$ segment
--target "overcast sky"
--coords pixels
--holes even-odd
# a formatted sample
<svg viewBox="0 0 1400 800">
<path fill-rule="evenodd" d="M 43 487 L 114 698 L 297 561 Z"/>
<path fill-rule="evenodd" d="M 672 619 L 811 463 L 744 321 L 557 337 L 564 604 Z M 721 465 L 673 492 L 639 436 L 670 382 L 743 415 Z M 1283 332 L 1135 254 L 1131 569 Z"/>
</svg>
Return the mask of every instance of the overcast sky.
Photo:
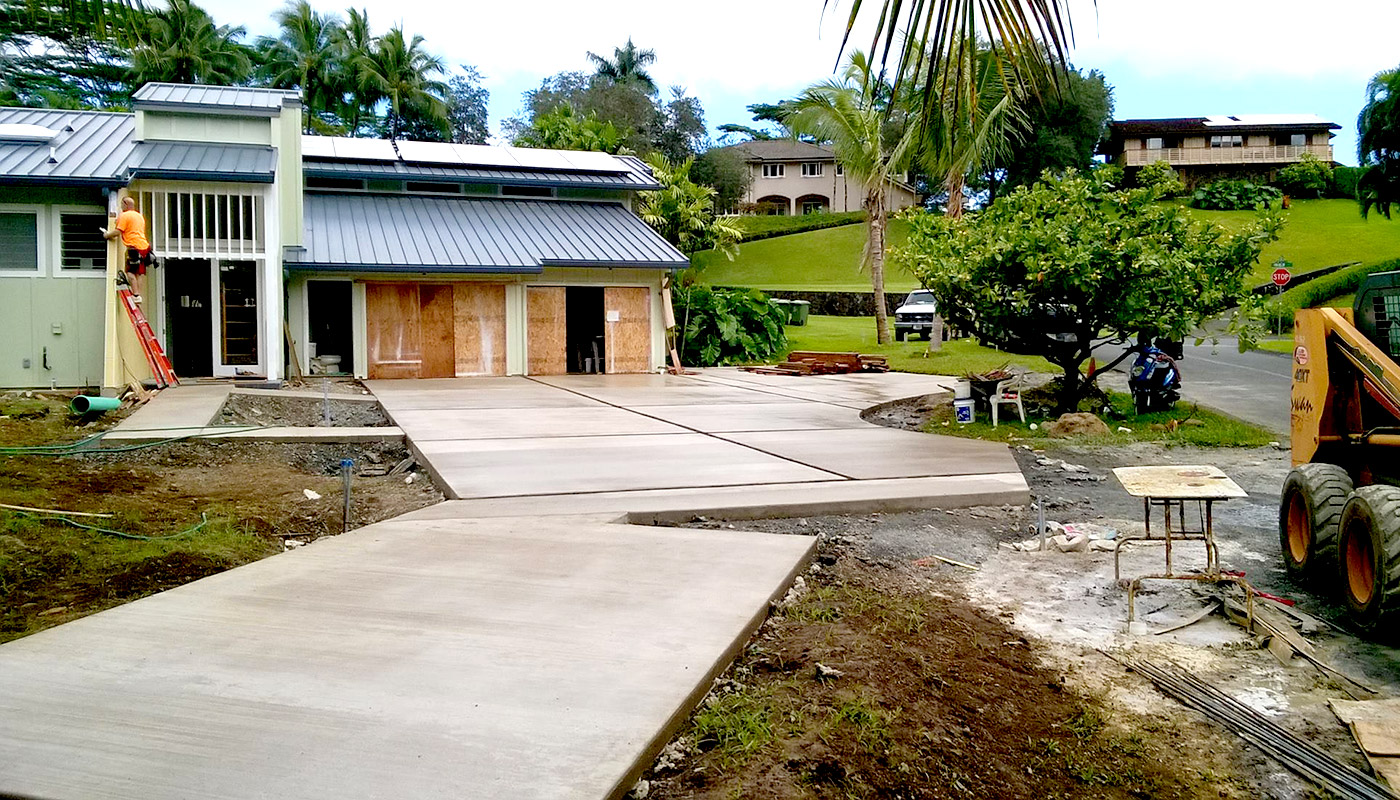
<svg viewBox="0 0 1400 800">
<path fill-rule="evenodd" d="M 832 73 L 850 0 L 836 0 L 823 18 L 821 0 L 710 0 L 684 3 L 673 0 L 523 0 L 516 2 L 417 0 L 361 0 L 377 33 L 394 23 L 426 37 L 428 47 L 454 64 L 473 64 L 487 77 L 492 130 L 521 109 L 521 93 L 561 70 L 587 70 L 586 51 L 609 55 L 628 38 L 658 54 L 651 74 L 661 86 L 681 85 L 703 102 L 709 124 L 749 121 L 745 104 L 786 98 Z M 1071 0 L 1076 31 L 1075 66 L 1101 70 L 1115 88 L 1117 118 L 1257 113 L 1314 113 L 1343 125 L 1334 142 L 1337 161 L 1355 164 L 1355 121 L 1368 79 L 1379 70 L 1400 66 L 1400 0 L 1269 0 L 1174 0 L 1166 3 L 1114 0 Z M 272 32 L 271 16 L 284 0 L 208 0 L 204 4 L 219 23 L 244 24 L 253 35 Z M 311 0 L 320 11 L 334 9 L 339 3 Z M 874 0 L 867 0 L 866 22 L 873 24 Z"/>
</svg>

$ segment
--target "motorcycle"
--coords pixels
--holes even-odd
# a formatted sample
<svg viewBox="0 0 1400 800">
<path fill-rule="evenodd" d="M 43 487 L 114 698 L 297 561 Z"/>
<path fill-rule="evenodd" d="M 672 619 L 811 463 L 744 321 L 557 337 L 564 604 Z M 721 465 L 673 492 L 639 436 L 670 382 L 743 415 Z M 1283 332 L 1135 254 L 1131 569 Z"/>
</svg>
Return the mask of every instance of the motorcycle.
<svg viewBox="0 0 1400 800">
<path fill-rule="evenodd" d="M 1129 388 L 1133 396 L 1137 413 L 1141 414 L 1157 411 L 1170 410 L 1180 397 L 1181 375 L 1175 360 L 1165 352 L 1152 344 L 1143 344 L 1138 347 L 1139 354 L 1132 367 L 1129 377 Z"/>
</svg>

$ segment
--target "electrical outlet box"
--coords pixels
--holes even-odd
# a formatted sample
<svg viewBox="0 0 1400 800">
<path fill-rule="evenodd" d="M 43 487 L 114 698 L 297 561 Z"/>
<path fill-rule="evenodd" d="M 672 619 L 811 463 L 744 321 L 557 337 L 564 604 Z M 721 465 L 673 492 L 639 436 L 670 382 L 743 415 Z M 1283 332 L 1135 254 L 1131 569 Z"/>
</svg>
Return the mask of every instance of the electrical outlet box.
<svg viewBox="0 0 1400 800">
<path fill-rule="evenodd" d="M 63 331 L 63 323 L 59 322 L 51 323 L 51 333 L 54 335 L 62 335 Z"/>
<path fill-rule="evenodd" d="M 22 369 L 28 369 L 32 368 L 32 360 L 29 358 L 24 358 L 22 361 Z"/>
</svg>

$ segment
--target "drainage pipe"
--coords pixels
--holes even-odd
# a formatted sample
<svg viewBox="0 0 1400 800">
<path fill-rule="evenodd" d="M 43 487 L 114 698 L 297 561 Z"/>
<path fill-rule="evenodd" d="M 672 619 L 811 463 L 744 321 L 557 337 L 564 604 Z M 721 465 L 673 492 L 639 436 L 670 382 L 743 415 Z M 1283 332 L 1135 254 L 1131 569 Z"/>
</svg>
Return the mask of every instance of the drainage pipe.
<svg viewBox="0 0 1400 800">
<path fill-rule="evenodd" d="M 93 412 L 101 413 L 117 409 L 122 401 L 118 398 L 111 398 L 95 396 L 78 395 L 71 400 L 70 407 L 72 413 L 81 415 Z"/>
</svg>

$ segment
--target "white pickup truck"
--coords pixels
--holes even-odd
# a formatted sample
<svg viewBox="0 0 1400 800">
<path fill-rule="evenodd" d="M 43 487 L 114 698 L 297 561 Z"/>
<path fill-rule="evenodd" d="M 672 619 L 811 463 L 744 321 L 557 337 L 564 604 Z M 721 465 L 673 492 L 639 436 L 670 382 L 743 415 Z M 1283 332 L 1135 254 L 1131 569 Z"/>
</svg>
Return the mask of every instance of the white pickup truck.
<svg viewBox="0 0 1400 800">
<path fill-rule="evenodd" d="M 926 290 L 916 290 L 909 294 L 902 305 L 896 310 L 894 328 L 896 341 L 903 341 L 911 334 L 920 334 L 926 340 L 930 339 L 934 331 L 937 306 L 933 293 Z"/>
</svg>

